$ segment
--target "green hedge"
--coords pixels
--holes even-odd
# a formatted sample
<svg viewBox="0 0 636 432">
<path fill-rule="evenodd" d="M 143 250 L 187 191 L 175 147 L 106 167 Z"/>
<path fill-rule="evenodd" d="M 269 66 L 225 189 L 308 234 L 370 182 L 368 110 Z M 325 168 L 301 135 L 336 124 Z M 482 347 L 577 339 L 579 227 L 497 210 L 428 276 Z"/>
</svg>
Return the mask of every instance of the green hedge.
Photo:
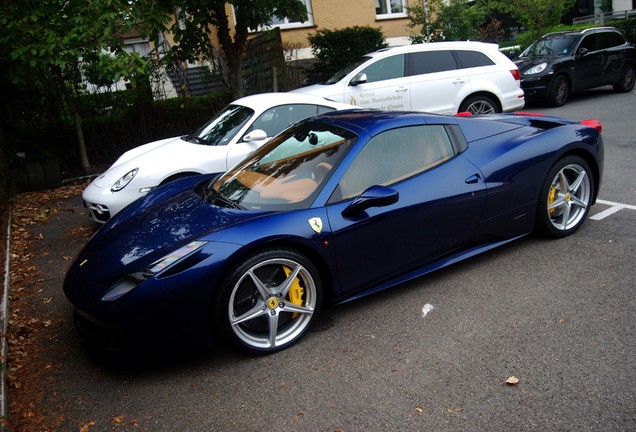
<svg viewBox="0 0 636 432">
<path fill-rule="evenodd" d="M 383 33 L 380 28 L 376 28 L 365 26 L 354 26 L 337 30 L 321 29 L 314 34 L 308 34 L 308 40 L 316 60 L 313 66 L 308 72 L 308 78 L 311 83 L 323 82 L 327 80 L 337 72 L 368 53 L 376 51 L 387 46 Z"/>
</svg>

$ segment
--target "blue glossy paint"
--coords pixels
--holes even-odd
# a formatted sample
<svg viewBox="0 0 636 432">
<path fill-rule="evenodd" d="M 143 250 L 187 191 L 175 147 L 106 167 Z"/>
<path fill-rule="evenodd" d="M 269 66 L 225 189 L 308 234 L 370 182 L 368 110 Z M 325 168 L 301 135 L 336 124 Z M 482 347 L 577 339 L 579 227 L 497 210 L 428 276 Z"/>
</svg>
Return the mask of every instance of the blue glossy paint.
<svg viewBox="0 0 636 432">
<path fill-rule="evenodd" d="M 539 191 L 549 169 L 566 154 L 575 153 L 586 158 L 596 172 L 596 185 L 600 184 L 603 162 L 603 144 L 598 131 L 561 118 L 504 115 L 464 118 L 412 113 L 353 111 L 329 113 L 306 121 L 319 121 L 353 131 L 358 139 L 308 208 L 283 212 L 248 211 L 212 205 L 202 199 L 199 189 L 216 174 L 187 178 L 156 189 L 109 220 L 88 243 L 69 270 L 64 285 L 65 294 L 75 307 L 78 327 L 90 345 L 109 352 L 146 350 L 173 340 L 192 347 L 211 343 L 215 332 L 210 330 L 210 306 L 227 271 L 251 252 L 267 247 L 284 246 L 303 253 L 319 268 L 328 299 L 340 303 L 384 289 L 506 243 L 533 231 Z M 389 129 L 424 124 L 459 125 L 468 145 L 462 153 L 425 172 L 374 192 L 398 198 L 349 214 L 346 210 L 356 198 L 328 204 L 348 166 L 372 137 Z M 194 239 L 206 242 L 204 246 L 155 275 L 150 275 L 124 296 L 109 302 L 100 299 L 126 275 L 147 270 L 152 264 Z M 308 221 L 319 217 L 324 227 L 317 233 Z"/>
</svg>

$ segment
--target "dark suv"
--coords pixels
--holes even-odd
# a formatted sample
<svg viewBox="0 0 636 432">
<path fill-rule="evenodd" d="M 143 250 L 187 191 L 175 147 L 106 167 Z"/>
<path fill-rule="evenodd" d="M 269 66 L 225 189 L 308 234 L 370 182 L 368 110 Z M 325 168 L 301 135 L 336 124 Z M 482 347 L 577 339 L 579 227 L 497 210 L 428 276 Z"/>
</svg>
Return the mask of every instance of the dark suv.
<svg viewBox="0 0 636 432">
<path fill-rule="evenodd" d="M 521 86 L 527 97 L 537 97 L 545 99 L 553 106 L 561 106 L 565 104 L 570 93 L 604 85 L 612 85 L 617 92 L 632 91 L 636 77 L 636 46 L 626 40 L 622 33 L 612 27 L 599 27 L 584 30 L 550 33 L 532 43 L 519 57 L 515 62 L 521 73 Z"/>
</svg>

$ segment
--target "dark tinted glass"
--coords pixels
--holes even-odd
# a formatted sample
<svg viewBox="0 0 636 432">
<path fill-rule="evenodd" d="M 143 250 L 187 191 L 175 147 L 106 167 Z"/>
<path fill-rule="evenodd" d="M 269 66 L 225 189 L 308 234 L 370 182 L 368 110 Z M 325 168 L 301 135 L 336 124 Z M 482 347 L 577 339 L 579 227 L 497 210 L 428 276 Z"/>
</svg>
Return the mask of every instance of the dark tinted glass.
<svg viewBox="0 0 636 432">
<path fill-rule="evenodd" d="M 606 33 L 602 33 L 598 34 L 599 49 L 607 49 L 625 44 L 625 39 L 620 34 L 613 32 L 608 32 Z"/>
<path fill-rule="evenodd" d="M 451 51 L 431 51 L 429 52 L 420 52 L 409 54 L 412 66 L 412 75 L 424 74 L 454 70 L 458 68 L 457 64 L 453 56 Z"/>
<path fill-rule="evenodd" d="M 458 56 L 461 69 L 462 68 L 468 68 L 486 66 L 494 65 L 495 63 L 488 57 L 481 52 L 471 51 L 465 51 L 459 50 L 454 52 Z"/>
</svg>

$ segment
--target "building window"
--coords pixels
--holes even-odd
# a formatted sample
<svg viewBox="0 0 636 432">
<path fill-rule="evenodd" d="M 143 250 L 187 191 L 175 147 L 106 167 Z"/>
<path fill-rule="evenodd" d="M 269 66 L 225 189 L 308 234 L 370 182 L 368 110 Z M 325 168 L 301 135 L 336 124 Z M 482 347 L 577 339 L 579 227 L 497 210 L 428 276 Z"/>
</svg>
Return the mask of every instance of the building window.
<svg viewBox="0 0 636 432">
<path fill-rule="evenodd" d="M 406 0 L 375 0 L 376 12 L 376 18 L 381 19 L 403 17 L 407 17 L 408 15 L 406 9 Z"/>
<path fill-rule="evenodd" d="M 283 19 L 281 19 L 276 16 L 272 16 L 272 20 L 271 27 L 278 27 L 282 29 L 289 28 L 306 27 L 313 26 L 313 17 L 310 0 L 301 0 L 301 2 L 305 4 L 307 11 L 308 18 L 305 22 L 301 22 L 298 17 L 286 17 Z"/>
</svg>

